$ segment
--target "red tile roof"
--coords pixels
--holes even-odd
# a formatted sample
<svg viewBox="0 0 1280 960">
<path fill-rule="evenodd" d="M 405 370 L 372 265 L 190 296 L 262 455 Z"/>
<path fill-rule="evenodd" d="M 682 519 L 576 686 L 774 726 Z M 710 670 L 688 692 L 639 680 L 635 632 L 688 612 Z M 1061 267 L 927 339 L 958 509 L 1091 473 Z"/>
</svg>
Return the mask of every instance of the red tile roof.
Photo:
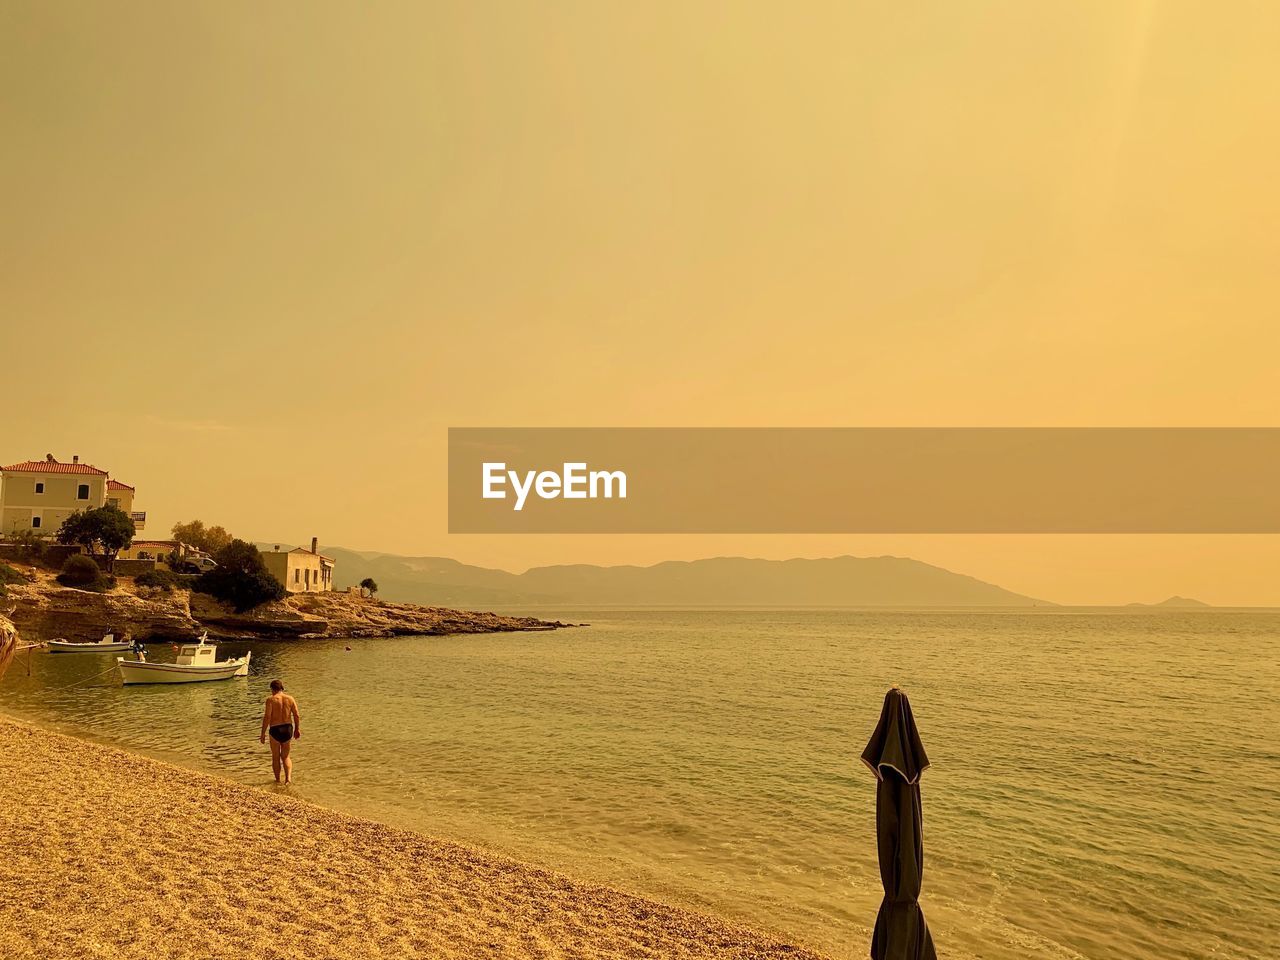
<svg viewBox="0 0 1280 960">
<path fill-rule="evenodd" d="M 124 490 L 135 491 L 134 487 L 113 479 L 109 479 L 107 483 L 107 489 L 112 490 Z"/>
<path fill-rule="evenodd" d="M 21 472 L 67 474 L 76 474 L 106 476 L 107 472 L 89 464 L 77 463 L 63 463 L 55 461 L 26 461 L 4 466 L 0 469 L 6 472 Z"/>
</svg>

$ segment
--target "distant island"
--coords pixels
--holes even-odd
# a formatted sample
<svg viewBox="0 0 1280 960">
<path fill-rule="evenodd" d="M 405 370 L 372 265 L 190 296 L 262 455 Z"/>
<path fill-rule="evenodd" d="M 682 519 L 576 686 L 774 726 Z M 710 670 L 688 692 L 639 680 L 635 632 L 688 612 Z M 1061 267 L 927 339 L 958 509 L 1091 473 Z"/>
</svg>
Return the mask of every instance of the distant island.
<svg viewBox="0 0 1280 960">
<path fill-rule="evenodd" d="M 325 550 L 337 560 L 335 582 L 339 588 L 371 577 L 378 582 L 381 596 L 407 602 L 477 607 L 543 604 L 658 606 L 1011 607 L 1055 606 L 1051 602 L 1018 594 L 990 583 L 909 558 L 887 556 L 778 560 L 726 557 L 687 561 L 667 561 L 648 566 L 601 566 L 582 564 L 535 567 L 521 574 L 466 564 L 442 557 L 410 557 L 329 547 Z"/>
<path fill-rule="evenodd" d="M 1130 607 L 1151 607 L 1174 608 L 1212 608 L 1211 604 L 1199 600 L 1174 595 L 1165 600 L 1152 604 L 1137 602 L 1126 604 Z"/>
</svg>

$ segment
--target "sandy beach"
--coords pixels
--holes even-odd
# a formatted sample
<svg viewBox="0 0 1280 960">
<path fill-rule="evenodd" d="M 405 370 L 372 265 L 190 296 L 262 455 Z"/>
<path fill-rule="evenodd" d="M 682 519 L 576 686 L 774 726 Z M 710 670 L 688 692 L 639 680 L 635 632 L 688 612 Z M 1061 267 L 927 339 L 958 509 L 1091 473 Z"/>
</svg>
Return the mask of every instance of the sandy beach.
<svg viewBox="0 0 1280 960">
<path fill-rule="evenodd" d="M 62 958 L 413 958 L 819 958 L 816 954 L 734 925 L 431 838 L 327 810 L 272 790 L 253 788 L 0 718 L 0 955 L 15 960 Z"/>
</svg>

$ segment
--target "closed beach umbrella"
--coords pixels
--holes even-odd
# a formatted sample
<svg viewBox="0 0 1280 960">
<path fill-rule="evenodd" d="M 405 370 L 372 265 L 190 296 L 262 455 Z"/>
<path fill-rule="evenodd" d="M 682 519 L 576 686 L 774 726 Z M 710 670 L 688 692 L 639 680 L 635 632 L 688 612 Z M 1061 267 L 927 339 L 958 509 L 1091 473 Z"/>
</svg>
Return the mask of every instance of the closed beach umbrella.
<svg viewBox="0 0 1280 960">
<path fill-rule="evenodd" d="M 923 875 L 922 816 L 919 778 L 929 764 L 906 694 L 895 686 L 886 693 L 879 722 L 861 757 L 877 778 L 877 832 L 879 865 L 884 894 L 875 925 L 870 952 L 872 960 L 936 960 L 936 951 L 919 902 Z"/>
</svg>

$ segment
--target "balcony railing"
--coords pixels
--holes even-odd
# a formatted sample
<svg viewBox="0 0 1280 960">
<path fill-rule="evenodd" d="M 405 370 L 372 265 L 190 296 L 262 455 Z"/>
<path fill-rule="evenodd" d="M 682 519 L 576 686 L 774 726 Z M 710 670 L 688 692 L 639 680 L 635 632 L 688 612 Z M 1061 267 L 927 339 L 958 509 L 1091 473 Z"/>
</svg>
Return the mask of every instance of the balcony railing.
<svg viewBox="0 0 1280 960">
<path fill-rule="evenodd" d="M 139 530 L 144 528 L 146 520 L 146 511 L 135 511 L 130 513 L 130 519 L 134 522 L 135 528 Z"/>
</svg>

